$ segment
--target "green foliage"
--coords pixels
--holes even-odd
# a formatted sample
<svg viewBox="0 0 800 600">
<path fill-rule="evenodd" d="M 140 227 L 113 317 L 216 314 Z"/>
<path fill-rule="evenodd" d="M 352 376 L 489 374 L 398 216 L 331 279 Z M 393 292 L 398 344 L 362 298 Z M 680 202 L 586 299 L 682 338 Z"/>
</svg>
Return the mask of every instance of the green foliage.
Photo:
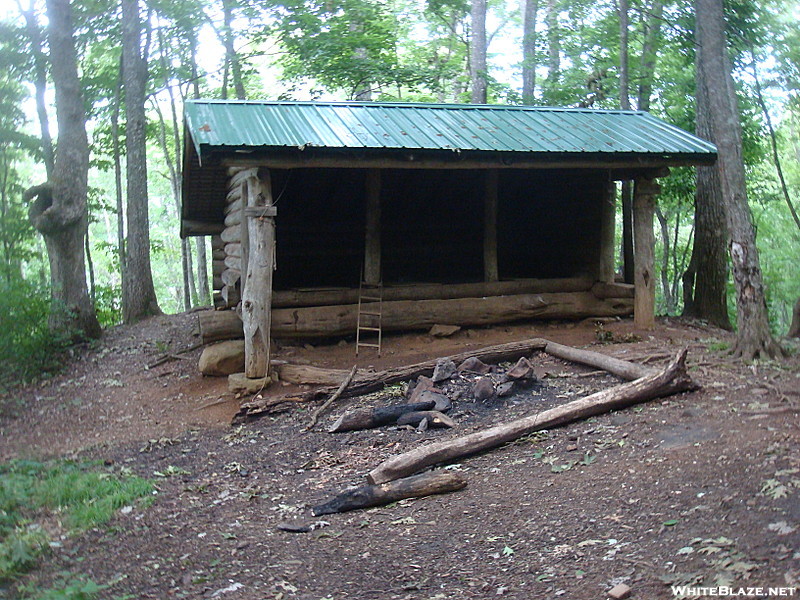
<svg viewBox="0 0 800 600">
<path fill-rule="evenodd" d="M 66 576 L 54 587 L 45 590 L 37 589 L 32 585 L 23 586 L 18 590 L 21 596 L 25 600 L 94 600 L 100 597 L 99 594 L 108 586 L 100 586 L 90 579 L 84 577 Z"/>
<path fill-rule="evenodd" d="M 48 329 L 48 318 L 50 310 L 50 299 L 49 290 L 46 285 L 35 283 L 18 277 L 9 282 L 0 280 L 0 360 L 6 367 L 0 375 L 0 389 L 14 384 L 28 381 L 44 374 L 55 372 L 61 368 L 61 355 L 70 343 L 70 333 L 54 334 Z"/>
<path fill-rule="evenodd" d="M 134 476 L 122 477 L 100 469 L 97 464 L 65 461 L 13 461 L 0 464 L 0 581 L 13 579 L 36 564 L 39 558 L 48 548 L 48 539 L 40 524 L 46 520 L 52 524 L 54 517 L 64 532 L 74 534 L 107 522 L 118 509 L 152 493 L 153 485 L 146 480 Z M 92 598 L 100 589 L 92 582 L 72 582 L 59 591 L 53 590 L 40 598 Z M 72 595 L 53 595 L 59 593 Z"/>
</svg>

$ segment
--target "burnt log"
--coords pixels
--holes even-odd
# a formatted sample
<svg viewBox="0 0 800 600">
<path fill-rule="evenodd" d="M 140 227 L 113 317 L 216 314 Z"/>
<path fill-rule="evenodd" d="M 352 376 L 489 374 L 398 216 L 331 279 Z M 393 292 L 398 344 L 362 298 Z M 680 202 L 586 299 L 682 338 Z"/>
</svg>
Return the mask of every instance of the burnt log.
<svg viewBox="0 0 800 600">
<path fill-rule="evenodd" d="M 456 427 L 456 422 L 451 418 L 436 410 L 425 410 L 423 411 L 417 411 L 406 413 L 397 419 L 396 425 L 400 426 L 409 425 L 416 427 L 426 418 L 430 427 L 439 428 L 452 428 Z"/>
<path fill-rule="evenodd" d="M 353 410 L 342 414 L 328 430 L 331 433 L 354 431 L 374 428 L 396 423 L 399 418 L 407 413 L 431 410 L 436 402 L 428 401 L 410 404 L 403 404 Z"/>
<path fill-rule="evenodd" d="M 463 477 L 453 472 L 441 471 L 433 471 L 379 485 L 366 485 L 343 493 L 326 503 L 313 508 L 312 512 L 316 516 L 338 513 L 359 509 L 383 505 L 409 498 L 416 498 L 457 491 L 466 487 L 467 483 Z"/>
</svg>

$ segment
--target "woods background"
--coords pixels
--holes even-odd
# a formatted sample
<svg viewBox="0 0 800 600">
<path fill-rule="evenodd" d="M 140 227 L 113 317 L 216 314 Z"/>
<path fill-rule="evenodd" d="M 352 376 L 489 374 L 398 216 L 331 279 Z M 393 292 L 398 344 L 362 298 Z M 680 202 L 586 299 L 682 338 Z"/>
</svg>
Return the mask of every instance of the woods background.
<svg viewBox="0 0 800 600">
<path fill-rule="evenodd" d="M 78 337 L 69 327 L 53 327 L 59 301 L 71 324 L 84 305 L 103 328 L 161 311 L 170 313 L 210 304 L 208 239 L 178 237 L 181 169 L 182 102 L 185 98 L 342 99 L 418 102 L 467 102 L 641 109 L 714 141 L 708 115 L 703 118 L 697 18 L 702 7 L 683 1 L 607 1 L 525 0 L 518 2 L 439 0 L 362 0 L 290 2 L 221 0 L 171 2 L 115 0 L 18 0 L 0 12 L 0 360 L 14 366 L 10 377 L 26 379 L 54 366 L 58 348 L 79 337 L 95 335 L 92 324 L 81 323 Z M 728 63 L 735 81 L 748 200 L 756 232 L 771 332 L 783 336 L 791 329 L 793 307 L 800 296 L 800 223 L 791 206 L 800 189 L 800 6 L 796 2 L 734 0 L 724 4 Z M 710 168 L 700 174 L 686 167 L 665 178 L 657 210 L 658 314 L 690 314 L 723 326 L 736 322 L 734 283 L 728 265 L 725 218 L 703 209 L 726 202 Z M 61 222 L 82 242 L 88 303 L 63 299 L 54 287 L 52 247 L 63 233 L 48 233 L 39 217 L 48 197 L 24 192 L 45 180 L 60 207 L 59 185 L 73 191 L 86 185 L 87 216 Z M 89 166 L 82 167 L 80 136 L 67 128 L 84 124 Z M 620 208 L 618 232 L 621 270 L 623 212 Z M 87 182 L 65 180 L 84 170 Z M 75 113 L 66 116 L 70 89 Z M 716 308 L 702 302 L 717 293 Z"/>
</svg>

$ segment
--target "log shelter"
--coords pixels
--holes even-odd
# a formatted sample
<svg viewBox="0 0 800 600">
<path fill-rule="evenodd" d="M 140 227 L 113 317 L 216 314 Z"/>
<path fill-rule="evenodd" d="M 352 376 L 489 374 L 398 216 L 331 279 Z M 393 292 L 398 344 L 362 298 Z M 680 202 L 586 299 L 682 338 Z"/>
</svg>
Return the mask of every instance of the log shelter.
<svg viewBox="0 0 800 600">
<path fill-rule="evenodd" d="M 359 283 L 383 284 L 383 330 L 414 330 L 437 324 L 486 325 L 524 319 L 554 319 L 633 315 L 637 328 L 653 327 L 655 294 L 653 217 L 659 177 L 667 176 L 670 167 L 714 164 L 715 146 L 644 112 L 516 106 L 347 102 L 231 101 L 196 100 L 185 103 L 181 236 L 212 235 L 215 306 L 235 309 L 244 326 L 247 377 L 264 377 L 269 364 L 269 337 L 319 338 L 354 334 Z M 634 283 L 616 281 L 616 190 L 618 181 L 634 181 Z"/>
</svg>

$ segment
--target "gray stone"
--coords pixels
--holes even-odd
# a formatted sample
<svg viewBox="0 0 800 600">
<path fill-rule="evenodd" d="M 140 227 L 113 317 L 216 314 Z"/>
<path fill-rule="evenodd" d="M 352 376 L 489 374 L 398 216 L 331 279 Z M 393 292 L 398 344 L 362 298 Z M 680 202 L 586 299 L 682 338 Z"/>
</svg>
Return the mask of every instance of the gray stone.
<svg viewBox="0 0 800 600">
<path fill-rule="evenodd" d="M 458 372 L 468 371 L 475 372 L 482 374 L 486 374 L 491 371 L 491 367 L 476 357 L 470 357 L 463 361 L 457 368 Z"/>
<path fill-rule="evenodd" d="M 494 385 L 489 377 L 482 377 L 475 382 L 472 388 L 472 395 L 477 401 L 485 400 L 493 397 L 495 393 Z"/>
<path fill-rule="evenodd" d="M 447 325 L 435 324 L 431 329 L 428 334 L 435 337 L 450 337 L 462 329 L 458 326 L 452 325 Z"/>
<path fill-rule="evenodd" d="M 513 393 L 514 384 L 513 380 L 508 382 L 505 382 L 497 386 L 497 396 L 502 397 L 510 395 Z"/>
<path fill-rule="evenodd" d="M 450 379 L 456 372 L 456 366 L 454 362 L 450 360 L 442 360 L 442 361 L 437 362 L 432 378 L 432 382 L 436 383 Z"/>
<path fill-rule="evenodd" d="M 267 388 L 271 382 L 270 377 L 260 378 L 249 378 L 243 373 L 233 373 L 228 376 L 228 387 L 229 391 L 236 393 L 255 394 Z"/>
<path fill-rule="evenodd" d="M 435 403 L 433 410 L 440 412 L 446 412 L 452 407 L 452 403 L 446 395 L 432 390 L 425 390 L 417 397 L 419 398 L 411 403 L 420 402 L 426 402 L 431 401 Z"/>
</svg>

